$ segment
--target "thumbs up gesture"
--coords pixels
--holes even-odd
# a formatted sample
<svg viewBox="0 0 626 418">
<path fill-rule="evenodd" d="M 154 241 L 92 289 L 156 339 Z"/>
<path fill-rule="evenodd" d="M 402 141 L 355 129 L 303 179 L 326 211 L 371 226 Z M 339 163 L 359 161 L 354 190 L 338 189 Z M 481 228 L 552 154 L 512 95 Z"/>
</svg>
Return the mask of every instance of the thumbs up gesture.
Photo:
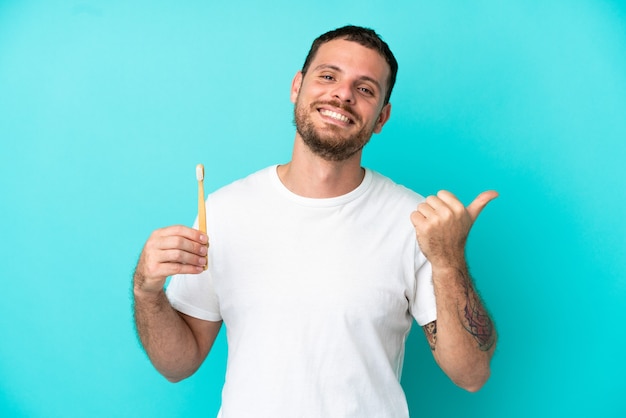
<svg viewBox="0 0 626 418">
<path fill-rule="evenodd" d="M 496 191 L 486 191 L 480 194 L 466 207 L 450 192 L 442 190 L 435 196 L 428 196 L 411 215 L 411 221 L 415 228 L 417 240 L 422 251 L 434 267 L 446 267 L 465 268 L 465 245 L 470 229 L 485 206 L 499 195 Z"/>
</svg>

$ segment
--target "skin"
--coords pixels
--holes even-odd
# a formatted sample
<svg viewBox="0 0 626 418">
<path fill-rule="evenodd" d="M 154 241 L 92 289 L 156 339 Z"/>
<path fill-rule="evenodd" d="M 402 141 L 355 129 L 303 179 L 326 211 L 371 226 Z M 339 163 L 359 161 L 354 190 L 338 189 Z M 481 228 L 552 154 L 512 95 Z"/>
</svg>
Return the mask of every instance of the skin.
<svg viewBox="0 0 626 418">
<path fill-rule="evenodd" d="M 203 271 L 208 250 L 208 237 L 197 230 L 182 226 L 170 226 L 153 232 L 147 241 L 140 256 L 134 275 L 133 289 L 134 293 L 134 310 L 136 327 L 140 339 L 155 368 L 170 381 L 177 382 L 193 374 L 200 366 L 208 354 L 221 327 L 221 322 L 204 321 L 181 313 L 172 308 L 164 292 L 164 285 L 167 277 L 176 274 L 197 274 Z"/>
<path fill-rule="evenodd" d="M 390 117 L 391 104 L 383 105 L 389 71 L 389 67 L 379 54 L 375 51 L 345 40 L 333 40 L 321 46 L 306 75 L 298 72 L 292 81 L 291 94 L 291 101 L 298 106 L 306 107 L 309 119 L 315 128 L 330 141 L 344 139 L 357 134 L 363 130 L 378 134 Z M 358 186 L 365 175 L 361 165 L 362 148 L 349 157 L 340 161 L 328 160 L 313 152 L 305 143 L 300 133 L 296 132 L 291 162 L 278 168 L 278 175 L 285 186 L 298 195 L 315 198 L 326 198 L 339 196 L 349 192 Z M 324 115 L 321 111 L 331 111 L 339 113 L 349 118 L 350 122 L 346 123 Z M 336 103 L 349 108 L 349 112 L 331 103 Z M 311 109 L 308 104 L 322 102 Z"/>
<path fill-rule="evenodd" d="M 295 105 L 296 120 L 308 126 L 296 132 L 291 162 L 277 168 L 278 176 L 287 188 L 298 195 L 315 198 L 335 197 L 350 192 L 360 184 L 365 173 L 361 166 L 362 149 L 372 134 L 381 132 L 391 113 L 391 104 L 384 104 L 389 68 L 383 57 L 375 51 L 345 40 L 333 40 L 321 46 L 306 74 L 296 73 L 291 86 L 291 100 Z M 454 382 L 469 391 L 478 390 L 489 377 L 491 357 L 495 348 L 496 333 L 492 322 L 476 292 L 466 265 L 464 248 L 469 231 L 482 210 L 498 194 L 492 191 L 481 193 L 467 208 L 450 192 L 442 191 L 435 196 L 430 196 L 410 215 L 419 245 L 433 266 L 433 281 L 437 303 L 437 320 L 423 328 L 437 363 Z M 181 273 L 197 274 L 203 270 L 208 249 L 208 237 L 193 229 L 182 226 L 172 226 L 155 231 L 145 244 L 134 275 L 135 319 L 139 336 L 154 366 L 170 381 L 178 381 L 194 373 L 207 356 L 222 324 L 193 318 L 172 309 L 162 288 L 168 276 Z M 340 151 L 327 151 L 339 143 L 341 149 L 346 142 L 354 145 Z M 320 147 L 312 146 L 310 135 L 314 135 Z M 345 116 L 348 120 L 335 118 L 336 113 Z"/>
<path fill-rule="evenodd" d="M 496 336 L 495 327 L 475 289 L 468 271 L 464 251 L 466 239 L 472 226 L 485 206 L 498 195 L 495 191 L 483 192 L 466 208 L 451 192 L 441 191 L 435 196 L 429 196 L 411 215 L 411 220 L 415 228 L 417 239 L 423 252 L 432 264 L 433 272 L 433 282 L 437 304 L 437 320 L 423 327 L 426 336 L 436 361 L 445 373 L 459 386 L 471 392 L 479 390 L 487 380 L 490 374 L 490 362 L 495 349 Z"/>
</svg>

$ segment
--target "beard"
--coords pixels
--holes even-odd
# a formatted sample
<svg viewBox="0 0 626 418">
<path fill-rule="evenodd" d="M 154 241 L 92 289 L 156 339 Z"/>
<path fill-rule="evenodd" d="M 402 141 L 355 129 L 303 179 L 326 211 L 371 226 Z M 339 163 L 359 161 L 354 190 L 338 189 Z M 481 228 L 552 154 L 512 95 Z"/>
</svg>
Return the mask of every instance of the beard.
<svg viewBox="0 0 626 418">
<path fill-rule="evenodd" d="M 333 161 L 338 162 L 347 160 L 361 150 L 369 141 L 373 132 L 373 127 L 363 126 L 361 130 L 352 135 L 347 137 L 342 134 L 343 128 L 329 124 L 323 129 L 316 129 L 310 115 L 314 112 L 317 112 L 318 107 L 325 104 L 339 108 L 350 115 L 352 119 L 358 122 L 360 119 L 352 112 L 350 108 L 339 102 L 315 102 L 308 106 L 302 105 L 298 99 L 294 107 L 294 121 L 298 133 L 307 147 L 315 154 L 328 161 Z"/>
</svg>

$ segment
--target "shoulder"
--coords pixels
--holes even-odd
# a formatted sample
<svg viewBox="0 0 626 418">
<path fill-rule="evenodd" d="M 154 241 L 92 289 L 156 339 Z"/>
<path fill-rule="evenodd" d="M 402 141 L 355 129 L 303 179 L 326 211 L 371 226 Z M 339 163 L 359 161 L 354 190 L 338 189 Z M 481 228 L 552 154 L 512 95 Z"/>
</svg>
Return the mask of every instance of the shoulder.
<svg viewBox="0 0 626 418">
<path fill-rule="evenodd" d="M 268 187 L 271 187 L 272 181 L 272 170 L 275 170 L 275 166 L 270 166 L 254 172 L 243 178 L 236 180 L 220 188 L 209 194 L 208 199 L 212 201 L 228 200 L 233 199 L 245 199 L 253 197 L 253 196 L 265 193 Z"/>
<path fill-rule="evenodd" d="M 423 201 L 424 197 L 415 191 L 395 182 L 391 179 L 378 172 L 368 169 L 369 172 L 372 178 L 371 185 L 372 196 L 376 196 L 386 201 L 393 202 L 397 204 L 405 204 L 411 206 L 415 206 Z"/>
</svg>

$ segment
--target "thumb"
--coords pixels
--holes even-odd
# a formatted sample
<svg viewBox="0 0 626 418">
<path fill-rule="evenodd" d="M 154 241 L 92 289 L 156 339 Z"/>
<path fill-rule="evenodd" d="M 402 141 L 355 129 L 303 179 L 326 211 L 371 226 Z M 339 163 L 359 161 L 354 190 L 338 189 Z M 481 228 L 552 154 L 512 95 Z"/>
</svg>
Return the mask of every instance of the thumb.
<svg viewBox="0 0 626 418">
<path fill-rule="evenodd" d="M 498 192 L 492 190 L 490 191 L 486 191 L 481 193 L 468 205 L 466 209 L 471 218 L 472 222 L 473 223 L 488 203 L 499 196 Z"/>
</svg>

